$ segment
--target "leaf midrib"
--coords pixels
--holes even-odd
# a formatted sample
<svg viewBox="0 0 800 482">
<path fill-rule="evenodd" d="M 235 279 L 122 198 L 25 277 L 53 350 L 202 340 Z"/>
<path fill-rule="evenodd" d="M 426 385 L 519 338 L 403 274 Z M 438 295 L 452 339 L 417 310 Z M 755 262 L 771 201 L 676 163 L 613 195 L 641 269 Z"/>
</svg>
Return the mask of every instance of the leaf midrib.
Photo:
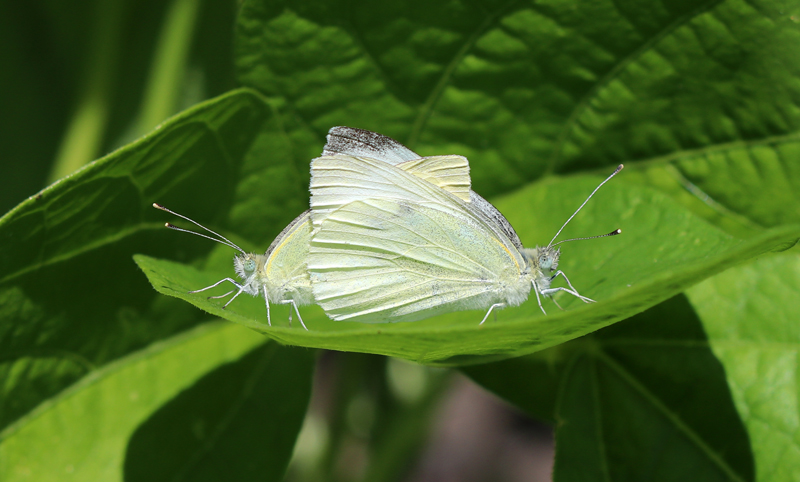
<svg viewBox="0 0 800 482">
<path fill-rule="evenodd" d="M 608 367 L 666 418 L 698 448 L 703 454 L 732 480 L 746 482 L 723 458 L 704 441 L 702 437 L 678 416 L 675 412 L 671 410 L 652 392 L 639 382 L 639 380 L 611 357 L 601 350 L 596 350 L 595 355 L 597 360 L 604 363 Z"/>
</svg>

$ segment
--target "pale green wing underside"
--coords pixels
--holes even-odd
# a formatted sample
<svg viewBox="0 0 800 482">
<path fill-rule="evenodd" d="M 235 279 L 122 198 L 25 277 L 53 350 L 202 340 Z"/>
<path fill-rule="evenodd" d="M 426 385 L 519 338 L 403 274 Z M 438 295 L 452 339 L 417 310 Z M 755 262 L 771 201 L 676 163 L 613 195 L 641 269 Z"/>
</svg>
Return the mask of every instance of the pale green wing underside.
<svg viewBox="0 0 800 482">
<path fill-rule="evenodd" d="M 505 301 L 499 286 L 517 285 L 525 263 L 516 247 L 498 227 L 479 210 L 446 191 L 397 168 L 375 159 L 338 155 L 318 158 L 312 161 L 311 204 L 315 230 L 308 262 L 316 301 L 334 319 L 380 322 L 417 320 L 440 313 L 467 309 L 488 308 L 492 303 Z"/>
<path fill-rule="evenodd" d="M 312 220 L 316 229 L 322 220 L 334 210 L 350 202 L 376 198 L 403 199 L 420 203 L 430 202 L 433 198 L 450 204 L 454 192 L 456 198 L 469 202 L 470 186 L 468 160 L 462 156 L 435 156 L 407 161 L 394 166 L 373 158 L 337 154 L 332 156 L 323 156 L 312 160 L 310 189 L 311 197 Z"/>
<path fill-rule="evenodd" d="M 313 296 L 306 266 L 312 229 L 309 209 L 290 223 L 275 239 L 267 252 L 267 258 L 263 269 L 267 281 L 266 285 L 270 293 L 270 299 L 277 301 L 292 298 L 300 305 L 310 304 L 313 300 Z"/>
<path fill-rule="evenodd" d="M 391 199 L 408 202 L 413 204 L 451 211 L 455 206 L 479 220 L 483 228 L 495 233 L 497 240 L 505 246 L 521 267 L 524 263 L 521 254 L 500 224 L 472 202 L 468 203 L 431 183 L 403 170 L 373 158 L 336 155 L 317 158 L 311 162 L 310 202 L 312 221 L 315 229 L 333 211 L 351 202 L 369 199 Z M 470 199 L 475 200 L 476 195 L 471 192 Z M 456 159 L 462 156 L 451 156 Z"/>
<path fill-rule="evenodd" d="M 467 158 L 457 155 L 444 155 L 440 156 L 433 156 L 416 159 L 400 163 L 396 167 L 427 181 L 449 192 L 465 202 L 470 202 L 471 179 L 469 173 L 469 166 Z"/>
<path fill-rule="evenodd" d="M 311 302 L 310 282 L 306 270 L 306 262 L 312 230 L 310 214 L 310 210 L 301 214 L 278 235 L 267 251 L 267 259 L 263 269 L 266 276 L 266 285 L 273 300 L 294 299 L 302 305 Z M 416 159 L 401 163 L 397 167 L 415 176 L 468 201 L 470 196 L 470 182 L 468 161 L 464 156 L 448 155 L 446 156 L 434 156 Z"/>
<path fill-rule="evenodd" d="M 457 204 L 432 207 L 414 204 L 411 208 L 407 201 L 388 199 L 371 199 L 351 203 L 331 213 L 323 222 L 312 240 L 308 266 L 317 302 L 332 319 L 372 322 L 413 321 L 452 311 L 487 308 L 494 303 L 504 301 L 504 287 L 519 283 L 520 267 L 506 248 L 486 226 L 481 219 Z"/>
</svg>

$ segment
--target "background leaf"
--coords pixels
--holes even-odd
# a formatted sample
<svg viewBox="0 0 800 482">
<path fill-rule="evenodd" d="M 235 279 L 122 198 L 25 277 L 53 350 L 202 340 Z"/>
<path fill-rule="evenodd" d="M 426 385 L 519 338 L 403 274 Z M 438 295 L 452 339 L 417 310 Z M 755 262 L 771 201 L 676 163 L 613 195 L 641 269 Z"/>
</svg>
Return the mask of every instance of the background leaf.
<svg viewBox="0 0 800 482">
<path fill-rule="evenodd" d="M 286 3 L 248 1 L 238 19 L 237 62 L 240 82 L 287 101 L 289 112 L 320 135 L 332 125 L 342 124 L 371 129 L 396 138 L 423 154 L 459 153 L 470 158 L 475 190 L 487 196 L 505 193 L 547 173 L 590 169 L 634 161 L 674 161 L 722 146 L 743 152 L 791 141 L 800 125 L 800 88 L 795 80 L 800 72 L 800 31 L 796 20 L 800 5 L 773 1 L 676 2 L 660 5 L 639 1 L 621 3 L 606 1 L 578 6 L 562 2 L 537 3 L 519 2 L 401 2 L 386 4 L 307 1 Z"/>
<path fill-rule="evenodd" d="M 555 420 L 557 451 L 553 480 L 599 479 L 624 480 L 680 480 L 687 477 L 699 480 L 753 480 L 754 467 L 748 435 L 733 402 L 723 368 L 712 352 L 699 320 L 682 294 L 627 320 L 574 341 L 531 356 L 464 369 L 475 380 L 537 417 Z"/>
<path fill-rule="evenodd" d="M 99 70 L 107 77 L 105 91 L 99 96 L 94 92 L 95 107 L 105 111 L 103 124 L 98 126 L 96 150 L 86 158 L 87 162 L 129 142 L 145 132 L 131 132 L 142 98 L 144 85 L 149 74 L 159 31 L 168 2 L 156 0 L 135 1 L 123 0 L 89 0 L 77 5 L 54 1 L 33 4 L 5 2 L 0 7 L 0 41 L 4 46 L 0 59 L 0 140 L 4 162 L 4 177 L 0 191 L 0 212 L 5 212 L 25 198 L 43 187 L 66 135 L 65 130 L 88 95 L 92 93 L 89 78 Z M 190 57 L 179 92 L 175 94 L 178 100 L 168 113 L 174 114 L 202 100 L 219 95 L 235 87 L 231 50 L 236 4 L 228 0 L 203 0 L 200 5 Z M 93 56 L 99 49 L 108 52 L 103 56 Z M 78 132 L 75 137 L 87 137 L 90 133 Z"/>
<path fill-rule="evenodd" d="M 145 283 L 129 257 L 137 251 L 155 254 L 177 253 L 181 240 L 174 236 L 160 236 L 164 225 L 151 205 L 156 199 L 165 203 L 179 199 L 207 212 L 211 221 L 220 220 L 233 201 L 236 176 L 246 151 L 268 114 L 263 102 L 251 92 L 234 92 L 179 116 L 153 134 L 93 164 L 32 197 L 0 219 L 0 353 L 0 378 L 8 380 L 0 389 L 0 428 L 100 365 L 192 326 L 200 320 L 199 312 L 157 296 Z M 202 186 L 214 186 L 216 197 L 204 196 Z M 184 252 L 199 254 L 195 247 Z"/>
<path fill-rule="evenodd" d="M 237 480 L 255 477 L 264 480 L 280 480 L 301 424 L 309 394 L 313 357 L 311 352 L 280 347 L 273 343 L 263 345 L 263 337 L 229 324 L 209 324 L 164 341 L 120 360 L 96 372 L 16 423 L 0 434 L 0 476 L 4 481 L 23 480 L 176 480 L 218 480 L 221 475 Z"/>
<path fill-rule="evenodd" d="M 798 398 L 798 350 L 800 346 L 800 334 L 797 323 L 800 313 L 797 296 L 800 291 L 800 259 L 796 253 L 788 253 L 778 256 L 766 257 L 751 264 L 733 269 L 709 279 L 688 291 L 686 296 L 703 322 L 712 351 L 725 368 L 726 380 L 730 387 L 734 402 L 752 441 L 758 480 L 792 480 L 800 468 L 800 443 L 797 438 L 800 428 L 800 402 Z"/>
</svg>

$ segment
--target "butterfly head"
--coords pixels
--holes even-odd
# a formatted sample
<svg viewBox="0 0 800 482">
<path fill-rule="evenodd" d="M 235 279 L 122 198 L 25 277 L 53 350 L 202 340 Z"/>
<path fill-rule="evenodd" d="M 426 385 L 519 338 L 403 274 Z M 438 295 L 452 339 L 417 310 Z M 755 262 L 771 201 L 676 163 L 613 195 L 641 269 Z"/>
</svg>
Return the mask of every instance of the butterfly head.
<svg viewBox="0 0 800 482">
<path fill-rule="evenodd" d="M 551 272 L 557 269 L 560 256 L 560 248 L 555 248 L 546 246 L 532 249 L 524 249 L 523 254 L 529 266 L 533 272 Z"/>
<path fill-rule="evenodd" d="M 553 271 L 557 269 L 560 256 L 560 248 L 546 247 L 539 249 L 538 256 L 538 266 L 543 270 Z"/>
<path fill-rule="evenodd" d="M 242 280 L 246 291 L 252 294 L 257 294 L 261 283 L 258 275 L 259 269 L 259 265 L 263 260 L 259 259 L 263 256 L 250 253 L 245 253 L 234 256 L 234 268 L 236 273 Z"/>
</svg>

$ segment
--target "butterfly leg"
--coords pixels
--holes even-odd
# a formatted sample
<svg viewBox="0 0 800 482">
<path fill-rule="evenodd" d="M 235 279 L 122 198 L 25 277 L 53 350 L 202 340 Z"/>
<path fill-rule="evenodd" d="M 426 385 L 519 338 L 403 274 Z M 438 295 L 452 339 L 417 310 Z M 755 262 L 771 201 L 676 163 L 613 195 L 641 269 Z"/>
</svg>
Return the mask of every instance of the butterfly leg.
<svg viewBox="0 0 800 482">
<path fill-rule="evenodd" d="M 491 306 L 487 312 L 483 319 L 479 324 L 479 326 L 483 324 L 495 308 L 502 308 L 506 306 L 506 304 L 504 303 L 496 303 Z"/>
<path fill-rule="evenodd" d="M 244 291 L 244 287 L 231 278 L 225 278 L 207 287 L 196 290 L 190 291 L 188 293 L 192 294 L 201 292 L 215 287 L 227 281 L 231 282 L 233 284 L 238 288 L 238 292 L 229 300 L 225 304 L 222 308 L 224 309 L 237 297 Z M 223 295 L 208 297 L 208 299 L 216 299 L 223 298 L 233 292 L 232 290 Z"/>
<path fill-rule="evenodd" d="M 270 307 L 268 299 L 268 294 L 266 286 L 264 286 L 263 289 L 263 295 L 265 300 L 267 313 L 268 325 L 271 326 L 270 309 Z"/>
<path fill-rule="evenodd" d="M 206 299 L 219 299 L 227 297 L 229 295 L 235 291 L 233 290 L 230 291 L 222 295 L 212 296 L 211 296 Z"/>
<path fill-rule="evenodd" d="M 237 282 L 231 278 L 225 278 L 209 286 L 197 290 L 189 291 L 188 293 L 192 294 L 201 292 L 215 287 L 227 281 L 231 282 L 234 285 L 241 290 L 244 288 Z"/>
<path fill-rule="evenodd" d="M 563 291 L 573 295 L 577 297 L 586 303 L 595 302 L 595 301 L 588 298 L 582 296 L 576 292 L 564 287 L 559 287 L 555 288 L 551 288 L 543 291 L 543 295 L 550 296 L 555 293 L 559 291 Z"/>
<path fill-rule="evenodd" d="M 298 309 L 298 307 L 296 303 L 293 299 L 288 299 L 290 300 L 285 300 L 280 303 L 283 304 L 291 304 L 301 324 L 306 331 L 309 331 L 303 321 Z M 292 322 L 292 315 L 290 310 L 290 312 L 289 321 Z"/>
<path fill-rule="evenodd" d="M 223 305 L 223 309 L 224 309 L 237 297 L 243 292 L 244 288 L 242 288 L 227 302 Z"/>
<path fill-rule="evenodd" d="M 536 296 L 538 305 L 544 314 L 547 315 L 547 314 L 541 302 L 540 295 L 540 290 L 536 282 L 532 281 L 533 286 L 533 290 Z"/>
<path fill-rule="evenodd" d="M 567 277 L 563 272 L 564 271 L 559 270 L 551 277 L 551 281 L 555 279 L 556 277 L 560 275 L 564 278 L 568 285 L 570 289 L 569 290 L 565 289 L 556 289 L 559 291 L 563 290 L 577 297 L 583 301 L 587 303 L 596 301 L 586 297 L 579 294 L 575 288 L 571 284 L 571 283 Z"/>
</svg>

